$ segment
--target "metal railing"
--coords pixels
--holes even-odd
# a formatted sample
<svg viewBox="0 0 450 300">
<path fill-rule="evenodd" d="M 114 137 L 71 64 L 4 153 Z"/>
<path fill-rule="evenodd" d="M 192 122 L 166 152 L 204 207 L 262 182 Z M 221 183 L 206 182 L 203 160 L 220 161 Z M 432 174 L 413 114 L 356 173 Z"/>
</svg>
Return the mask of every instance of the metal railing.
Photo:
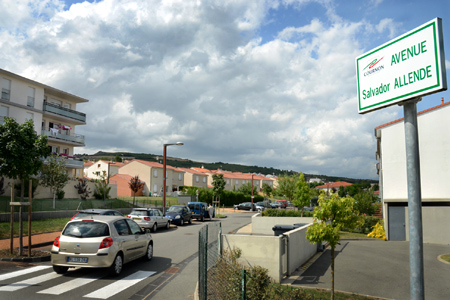
<svg viewBox="0 0 450 300">
<path fill-rule="evenodd" d="M 50 112 L 56 114 L 79 121 L 85 123 L 86 121 L 86 114 L 70 109 L 66 108 L 44 101 L 43 107 L 43 111 L 46 112 Z"/>
<path fill-rule="evenodd" d="M 85 141 L 85 137 L 82 135 L 75 134 L 71 134 L 69 135 L 60 133 L 59 129 L 57 132 L 56 130 L 52 131 L 48 131 L 43 129 L 41 132 L 43 133 L 41 134 L 48 136 L 49 138 L 53 138 L 61 140 L 75 143 L 84 145 Z"/>
</svg>

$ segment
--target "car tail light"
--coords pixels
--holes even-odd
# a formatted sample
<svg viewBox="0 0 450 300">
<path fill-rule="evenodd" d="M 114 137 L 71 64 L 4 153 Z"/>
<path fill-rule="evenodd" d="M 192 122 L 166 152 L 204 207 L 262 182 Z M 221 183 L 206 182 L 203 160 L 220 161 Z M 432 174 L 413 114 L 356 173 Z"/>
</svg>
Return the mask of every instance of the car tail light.
<svg viewBox="0 0 450 300">
<path fill-rule="evenodd" d="M 146 221 L 150 221 L 152 219 L 149 217 L 144 217 L 145 222 Z"/>
<path fill-rule="evenodd" d="M 107 248 L 113 245 L 113 239 L 110 237 L 106 237 L 108 238 L 104 238 L 100 244 L 99 250 L 100 249 L 102 249 Z"/>
<path fill-rule="evenodd" d="M 80 213 L 78 212 L 70 219 L 72 220 Z"/>
<path fill-rule="evenodd" d="M 128 218 L 132 218 L 128 215 L 127 216 Z"/>
<path fill-rule="evenodd" d="M 60 236 L 59 236 L 57 237 L 56 237 L 53 244 L 54 246 L 59 248 L 60 243 L 59 245 Z"/>
</svg>

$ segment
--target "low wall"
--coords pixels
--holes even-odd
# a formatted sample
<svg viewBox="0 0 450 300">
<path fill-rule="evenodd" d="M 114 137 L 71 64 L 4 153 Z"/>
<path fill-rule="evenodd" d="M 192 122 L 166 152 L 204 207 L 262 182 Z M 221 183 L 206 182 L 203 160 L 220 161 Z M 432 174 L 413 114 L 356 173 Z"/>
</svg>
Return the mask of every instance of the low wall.
<svg viewBox="0 0 450 300">
<path fill-rule="evenodd" d="M 269 270 L 268 275 L 273 278 L 276 282 L 280 283 L 282 279 L 282 253 L 284 253 L 284 241 L 282 236 L 262 236 L 230 234 L 223 235 L 223 247 L 230 250 L 234 248 L 238 248 L 242 250 L 242 254 L 239 260 L 240 263 L 252 266 L 258 265 Z"/>
<path fill-rule="evenodd" d="M 311 244 L 309 242 L 306 238 L 307 228 L 312 225 L 312 223 L 285 233 L 282 235 L 287 236 L 288 244 L 288 260 L 287 264 L 288 268 L 288 274 L 292 274 L 297 268 L 305 263 L 313 256 L 317 253 L 317 243 Z"/>
<path fill-rule="evenodd" d="M 78 184 L 78 180 L 69 180 L 65 187 L 63 189 L 65 193 L 64 198 L 69 199 L 76 199 L 80 198 L 77 190 L 74 186 Z M 52 199 L 53 195 L 48 187 L 44 187 L 39 184 L 34 194 L 34 199 Z M 111 189 L 109 193 L 110 198 L 117 199 L 117 184 L 110 184 Z M 5 178 L 5 184 L 4 182 L 5 191 L 4 196 L 6 195 L 11 196 L 11 188 L 10 186 L 11 180 Z M 95 189 L 95 182 L 88 181 L 87 184 L 91 193 L 88 199 L 93 199 L 93 193 Z M 15 195 L 16 197 L 21 195 Z M 14 181 L 17 182 L 19 181 Z"/>
<path fill-rule="evenodd" d="M 296 269 L 308 261 L 317 251 L 317 244 L 310 244 L 306 238 L 307 229 L 312 223 L 287 232 L 282 235 L 278 236 L 273 235 L 272 227 L 277 224 L 290 225 L 295 223 L 306 222 L 305 218 L 264 217 L 253 216 L 252 221 L 252 228 L 256 223 L 270 219 L 276 219 L 278 221 L 268 222 L 267 228 L 263 235 L 257 235 L 253 233 L 249 235 L 241 234 L 231 234 L 223 235 L 224 249 L 229 249 L 238 248 L 243 251 L 239 262 L 252 266 L 257 265 L 268 269 L 269 273 L 268 275 L 273 278 L 276 282 L 280 283 L 284 276 L 292 274 Z M 292 219 L 296 220 L 292 224 Z"/>
<path fill-rule="evenodd" d="M 267 235 L 265 234 L 273 235 L 273 231 L 272 228 L 276 225 L 292 225 L 298 223 L 306 224 L 313 223 L 313 217 L 262 217 L 259 212 L 252 217 L 252 234 L 260 234 Z"/>
<path fill-rule="evenodd" d="M 71 218 L 78 211 L 74 210 L 67 210 L 63 211 L 57 211 L 51 212 L 47 211 L 39 212 L 32 212 L 32 220 L 54 219 L 57 218 Z M 10 222 L 10 213 L 0 213 L 0 222 Z M 28 206 L 23 206 L 22 221 L 28 221 Z M 131 208 L 123 208 L 119 209 L 115 209 L 125 215 L 129 214 L 131 212 Z M 17 221 L 19 220 L 19 213 L 15 211 L 14 216 L 14 220 Z"/>
</svg>

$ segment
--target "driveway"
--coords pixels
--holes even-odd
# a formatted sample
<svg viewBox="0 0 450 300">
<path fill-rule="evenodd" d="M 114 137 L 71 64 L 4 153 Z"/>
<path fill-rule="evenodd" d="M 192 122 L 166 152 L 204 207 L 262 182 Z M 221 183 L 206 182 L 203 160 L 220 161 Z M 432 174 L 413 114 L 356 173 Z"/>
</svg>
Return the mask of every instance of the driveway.
<svg viewBox="0 0 450 300">
<path fill-rule="evenodd" d="M 341 244 L 336 247 L 335 274 L 335 290 L 397 300 L 410 299 L 409 246 L 409 242 L 399 241 L 365 240 L 341 240 Z M 439 261 L 437 257 L 442 254 L 450 254 L 450 245 L 424 244 L 424 265 L 425 299 L 450 299 L 450 265 Z M 300 286 L 312 288 L 331 289 L 331 261 L 329 247 L 320 257 L 305 270 L 293 275 L 287 280 L 295 286 Z"/>
</svg>

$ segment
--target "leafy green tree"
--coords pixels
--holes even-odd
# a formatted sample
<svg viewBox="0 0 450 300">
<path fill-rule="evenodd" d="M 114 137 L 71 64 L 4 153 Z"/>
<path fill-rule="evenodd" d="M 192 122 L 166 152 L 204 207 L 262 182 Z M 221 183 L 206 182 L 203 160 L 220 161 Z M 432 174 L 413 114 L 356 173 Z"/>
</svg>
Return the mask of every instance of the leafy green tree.
<svg viewBox="0 0 450 300">
<path fill-rule="evenodd" d="M 252 195 L 252 187 L 251 183 L 248 183 L 241 185 L 241 187 L 239 187 L 237 191 L 242 193 L 246 195 Z M 255 195 L 257 194 L 257 190 L 256 186 L 253 186 L 253 194 Z"/>
<path fill-rule="evenodd" d="M 365 214 L 369 216 L 373 215 L 376 211 L 378 208 L 378 206 L 374 205 L 378 200 L 378 197 L 374 195 L 374 190 L 372 189 L 368 189 L 370 190 L 363 190 L 359 193 L 354 196 L 355 202 L 355 209 L 361 214 Z"/>
<path fill-rule="evenodd" d="M 25 181 L 29 179 L 31 176 L 36 175 L 41 168 L 43 163 L 41 159 L 48 154 L 47 137 L 43 135 L 39 135 L 35 132 L 32 119 L 22 124 L 17 123 L 13 118 L 4 117 L 4 123 L 0 125 L 0 176 L 5 176 L 11 179 L 20 180 L 21 184 L 20 201 L 23 202 L 24 194 Z M 22 222 L 19 223 L 19 254 L 22 255 L 23 247 L 22 241 L 23 233 L 23 229 Z"/>
<path fill-rule="evenodd" d="M 339 197 L 344 197 L 346 196 L 346 192 L 344 187 L 342 186 L 340 186 L 338 192 Z"/>
<path fill-rule="evenodd" d="M 212 175 L 213 181 L 212 180 L 213 191 L 213 195 L 214 199 L 217 199 L 217 197 L 220 204 L 220 197 L 222 194 L 225 188 L 226 183 L 223 177 L 223 174 L 214 174 Z"/>
<path fill-rule="evenodd" d="M 288 201 L 292 201 L 294 199 L 295 187 L 296 180 L 292 176 L 285 174 L 279 176 L 277 182 L 278 180 L 278 185 L 276 190 L 278 195 L 281 196 L 286 197 Z"/>
<path fill-rule="evenodd" d="M 91 192 L 88 186 L 87 181 L 85 178 L 81 178 L 83 179 L 79 179 L 78 183 L 73 187 L 76 189 L 82 200 L 87 200 Z"/>
<path fill-rule="evenodd" d="M 55 199 L 58 192 L 63 190 L 69 179 L 67 175 L 66 164 L 65 160 L 55 155 L 51 155 L 47 157 L 46 162 L 43 166 L 41 171 L 40 178 L 40 183 L 45 187 L 49 187 L 52 193 L 53 197 L 53 209 L 55 209 Z"/>
<path fill-rule="evenodd" d="M 360 186 L 357 184 L 352 184 L 354 185 L 347 186 L 345 189 L 345 190 L 347 194 L 348 195 L 352 197 L 353 197 L 357 194 L 358 194 L 360 190 Z"/>
<path fill-rule="evenodd" d="M 273 192 L 273 190 L 271 186 L 266 183 L 263 183 L 262 186 L 262 191 L 266 198 L 267 197 L 270 198 Z"/>
<path fill-rule="evenodd" d="M 349 196 L 343 197 L 339 197 L 336 193 L 332 193 L 328 200 L 323 193 L 320 195 L 318 200 L 319 206 L 314 209 L 314 222 L 307 230 L 307 238 L 310 243 L 321 243 L 325 241 L 329 243 L 331 250 L 331 299 L 334 300 L 334 282 L 335 260 L 335 250 L 336 246 L 340 240 L 340 232 L 344 227 L 351 231 L 358 227 L 361 227 L 364 221 L 363 220 L 359 213 L 354 211 L 354 207 L 355 203 L 354 199 Z"/>
<path fill-rule="evenodd" d="M 20 179 L 22 187 L 20 195 L 21 203 L 24 198 L 24 182 L 32 176 L 37 174 L 41 168 L 43 163 L 41 158 L 48 155 L 47 137 L 43 135 L 37 135 L 34 130 L 33 121 L 29 120 L 22 124 L 18 124 L 14 119 L 5 117 L 4 122 L 0 127 L 0 176 L 5 176 L 12 179 Z"/>
<path fill-rule="evenodd" d="M 118 155 L 120 154 L 117 154 L 114 159 L 115 162 L 123 162 L 122 158 Z"/>
<path fill-rule="evenodd" d="M 133 207 L 135 204 L 135 196 L 138 191 L 144 187 L 144 182 L 141 182 L 138 175 L 136 175 L 130 180 L 129 185 L 130 188 L 133 192 Z"/>
<path fill-rule="evenodd" d="M 311 195 L 311 191 L 309 187 L 307 182 L 305 181 L 304 174 L 300 173 L 296 179 L 295 182 L 295 189 L 293 203 L 296 207 L 301 208 L 301 215 L 303 218 L 304 206 L 308 206 L 310 205 Z"/>
</svg>

